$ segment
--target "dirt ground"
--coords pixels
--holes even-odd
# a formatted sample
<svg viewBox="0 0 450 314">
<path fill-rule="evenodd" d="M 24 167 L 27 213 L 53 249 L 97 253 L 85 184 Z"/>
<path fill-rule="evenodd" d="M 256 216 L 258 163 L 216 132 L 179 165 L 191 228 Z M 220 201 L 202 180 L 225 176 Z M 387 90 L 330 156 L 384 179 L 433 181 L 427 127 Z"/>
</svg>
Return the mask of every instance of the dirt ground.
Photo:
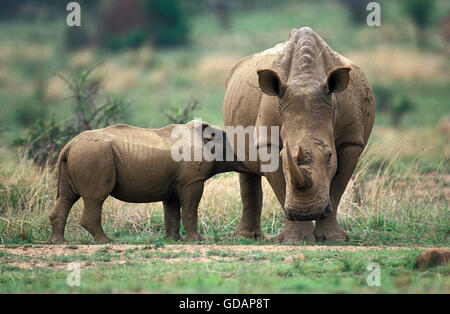
<svg viewBox="0 0 450 314">
<path fill-rule="evenodd" d="M 171 245 L 167 245 L 157 248 L 145 245 L 113 244 L 106 244 L 104 245 L 44 245 L 22 246 L 0 246 L 0 252 L 4 252 L 22 257 L 20 260 L 7 258 L 0 261 L 0 263 L 27 269 L 42 267 L 57 269 L 65 269 L 69 263 L 49 260 L 49 261 L 44 260 L 56 256 L 68 256 L 76 254 L 85 255 L 90 255 L 94 254 L 100 250 L 105 250 L 114 254 L 110 262 L 116 264 L 123 264 L 127 262 L 129 252 L 135 250 L 142 250 L 157 251 L 159 253 L 170 253 L 175 256 L 168 258 L 163 258 L 169 263 L 177 261 L 185 261 L 208 262 L 220 260 L 232 260 L 236 257 L 210 255 L 207 251 L 214 250 L 223 251 L 228 253 L 233 252 L 239 253 L 255 251 L 270 252 L 281 252 L 290 253 L 294 256 L 300 251 L 313 251 L 328 250 L 347 251 L 349 252 L 361 250 L 395 250 L 405 248 L 400 246 L 391 247 L 377 246 L 336 246 L 314 245 L 301 246 L 285 245 L 185 245 L 181 244 Z M 92 267 L 100 262 L 95 261 L 80 261 L 81 268 L 87 268 Z M 177 256 L 176 254 L 181 252 L 186 253 L 196 253 L 196 257 Z M 152 259 L 163 259 L 155 255 Z"/>
<path fill-rule="evenodd" d="M 241 252 L 250 251 L 260 251 L 267 252 L 305 250 L 317 251 L 320 250 L 333 250 L 352 251 L 378 249 L 385 249 L 392 250 L 406 248 L 402 246 L 339 246 L 317 245 L 296 246 L 294 245 L 216 245 L 212 244 L 206 245 L 201 245 L 169 244 L 159 248 L 158 251 L 187 252 L 197 252 L 204 253 L 209 250 L 217 250 Z M 55 255 L 70 255 L 75 253 L 80 254 L 92 254 L 99 250 L 104 248 L 115 251 L 125 251 L 131 249 L 142 249 L 148 246 L 146 245 L 114 244 L 105 244 L 103 245 L 43 245 L 8 247 L 10 246 L 0 245 L 0 251 L 20 255 L 25 255 L 33 257 L 49 257 Z M 427 248 L 425 247 L 413 247 L 416 248 Z"/>
</svg>

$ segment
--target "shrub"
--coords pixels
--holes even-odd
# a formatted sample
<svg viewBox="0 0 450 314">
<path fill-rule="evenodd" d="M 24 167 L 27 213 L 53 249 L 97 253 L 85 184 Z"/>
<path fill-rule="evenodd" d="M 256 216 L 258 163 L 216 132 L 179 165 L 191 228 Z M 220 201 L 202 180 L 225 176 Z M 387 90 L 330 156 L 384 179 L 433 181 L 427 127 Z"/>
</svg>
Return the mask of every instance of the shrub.
<svg viewBox="0 0 450 314">
<path fill-rule="evenodd" d="M 170 106 L 169 110 L 165 112 L 165 114 L 168 119 L 170 123 L 177 124 L 184 124 L 190 121 L 195 117 L 193 117 L 193 113 L 197 108 L 198 110 L 198 102 L 195 100 L 191 100 L 184 104 L 186 105 L 181 107 L 174 104 Z"/>
<path fill-rule="evenodd" d="M 366 0 L 341 0 L 342 5 L 346 7 L 350 14 L 351 19 L 353 23 L 358 24 L 362 24 L 366 23 L 366 18 L 369 12 L 366 10 L 367 6 L 367 4 L 372 1 Z"/>
<path fill-rule="evenodd" d="M 432 16 L 434 9 L 434 0 L 404 0 L 402 2 L 404 10 L 416 26 L 418 40 L 418 44 L 425 47 L 426 39 L 426 28 L 431 24 L 432 20 Z"/>
<path fill-rule="evenodd" d="M 380 85 L 374 85 L 373 88 L 377 107 L 377 111 L 386 113 L 390 116 L 392 124 L 395 126 L 399 126 L 403 117 L 408 113 L 414 110 L 415 108 L 413 101 L 407 95 L 403 94 L 397 95 L 398 91 L 386 86 Z"/>
<path fill-rule="evenodd" d="M 48 119 L 38 119 L 36 123 L 31 127 L 26 137 L 19 138 L 14 141 L 14 145 L 19 146 L 27 146 L 27 151 L 30 158 L 40 165 L 48 163 L 55 164 L 58 153 L 69 140 L 81 132 L 88 130 L 101 128 L 123 120 L 126 116 L 125 111 L 128 107 L 129 103 L 118 99 L 108 98 L 100 99 L 100 80 L 91 78 L 92 73 L 95 67 L 82 71 L 81 74 L 71 77 L 60 76 L 66 83 L 72 93 L 71 98 L 73 101 L 74 118 L 56 123 L 53 115 Z"/>
<path fill-rule="evenodd" d="M 129 47 L 138 47 L 148 41 L 157 46 L 166 46 L 181 45 L 187 43 L 189 30 L 187 19 L 187 15 L 183 10 L 179 0 L 106 0 L 101 3 L 100 10 L 100 16 L 98 28 L 98 39 L 107 47 L 114 50 Z"/>
</svg>

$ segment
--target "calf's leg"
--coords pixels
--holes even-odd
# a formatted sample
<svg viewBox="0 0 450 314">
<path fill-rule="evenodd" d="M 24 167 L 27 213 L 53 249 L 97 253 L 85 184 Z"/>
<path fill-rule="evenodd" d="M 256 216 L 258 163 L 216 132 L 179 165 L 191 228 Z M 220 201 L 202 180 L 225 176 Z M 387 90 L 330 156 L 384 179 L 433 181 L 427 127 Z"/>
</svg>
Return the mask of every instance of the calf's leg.
<svg viewBox="0 0 450 314">
<path fill-rule="evenodd" d="M 180 199 L 182 210 L 182 220 L 184 228 L 186 231 L 185 241 L 201 241 L 202 239 L 198 231 L 197 225 L 198 217 L 198 207 L 203 191 L 204 186 L 204 182 L 199 182 L 185 186 L 182 190 L 180 194 Z"/>
<path fill-rule="evenodd" d="M 64 237 L 64 231 L 68 215 L 73 204 L 78 200 L 80 196 L 74 192 L 70 185 L 65 161 L 61 161 L 58 178 L 58 194 L 56 204 L 49 217 L 52 226 L 52 230 L 51 235 L 48 241 L 54 243 L 61 243 L 66 241 Z"/>
<path fill-rule="evenodd" d="M 87 199 L 83 198 L 84 204 L 84 210 L 81 221 L 81 225 L 93 236 L 96 243 L 108 243 L 113 241 L 106 236 L 103 229 L 101 223 L 102 207 L 104 200 Z"/>
<path fill-rule="evenodd" d="M 81 225 L 93 235 L 94 241 L 103 243 L 112 241 L 105 234 L 101 225 L 102 206 L 105 200 L 114 188 L 116 183 L 116 175 L 113 152 L 108 142 L 97 141 L 86 141 L 72 146 L 67 162 L 68 173 L 75 188 L 84 200 L 84 210 L 81 221 Z"/>
<path fill-rule="evenodd" d="M 173 200 L 163 201 L 164 211 L 164 218 L 166 237 L 171 238 L 177 241 L 181 239 L 179 232 L 180 228 L 180 221 L 181 217 L 180 210 L 180 203 L 178 199 L 171 199 Z"/>
</svg>

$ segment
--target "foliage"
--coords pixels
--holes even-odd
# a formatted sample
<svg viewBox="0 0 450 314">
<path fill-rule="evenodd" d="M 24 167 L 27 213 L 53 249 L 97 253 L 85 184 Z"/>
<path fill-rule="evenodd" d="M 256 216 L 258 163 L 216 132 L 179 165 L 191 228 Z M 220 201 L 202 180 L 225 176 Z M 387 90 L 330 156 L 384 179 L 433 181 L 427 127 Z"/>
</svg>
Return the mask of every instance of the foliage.
<svg viewBox="0 0 450 314">
<path fill-rule="evenodd" d="M 195 100 L 191 100 L 187 102 L 186 102 L 184 106 L 182 107 L 177 106 L 174 104 L 170 106 L 169 110 L 166 111 L 165 114 L 168 119 L 170 123 L 177 124 L 184 124 L 190 121 L 195 117 L 193 117 L 193 113 L 197 108 L 198 110 L 198 102 Z"/>
<path fill-rule="evenodd" d="M 430 25 L 432 21 L 432 15 L 435 8 L 435 4 L 434 0 L 403 0 L 402 2 L 404 10 L 416 26 L 417 35 L 418 39 L 418 45 L 425 46 L 427 40 L 426 35 L 426 30 Z"/>
<path fill-rule="evenodd" d="M 141 0 L 146 14 L 147 23 L 146 28 L 149 33 L 152 42 L 157 46 L 167 46 L 183 44 L 187 43 L 189 31 L 186 15 L 184 15 L 179 1 L 175 0 Z"/>
<path fill-rule="evenodd" d="M 367 8 L 367 4 L 372 1 L 366 0 L 340 0 L 340 1 L 348 10 L 349 11 L 352 22 L 356 24 L 362 24 L 366 23 L 366 19 L 368 12 L 366 9 Z"/>
<path fill-rule="evenodd" d="M 2 0 L 0 14 L 0 19 L 12 19 L 20 17 L 33 18 L 51 18 L 65 13 L 66 7 L 69 1 L 53 0 Z M 76 0 L 84 10 L 95 6 L 98 2 L 98 0 Z"/>
<path fill-rule="evenodd" d="M 420 28 L 424 28 L 430 25 L 433 19 L 431 19 L 435 6 L 435 0 L 403 0 L 402 3 L 405 11 L 409 16 L 414 23 Z"/>
<path fill-rule="evenodd" d="M 113 123 L 121 121 L 125 118 L 125 112 L 130 104 L 118 99 L 110 98 L 100 99 L 100 80 L 91 78 L 92 73 L 95 68 L 95 66 L 81 72 L 81 74 L 68 78 L 60 74 L 60 76 L 68 86 L 72 94 L 74 118 L 63 121 L 57 123 L 52 115 L 49 119 L 38 119 L 29 131 L 27 137 L 21 137 L 15 140 L 15 146 L 27 146 L 27 154 L 37 163 L 42 165 L 48 162 L 52 164 L 57 160 L 57 154 L 70 139 L 80 133 L 86 130 L 96 129 L 108 126 Z"/>
<path fill-rule="evenodd" d="M 128 47 L 138 47 L 147 42 L 151 43 L 155 46 L 167 46 L 182 45 L 188 43 L 189 31 L 189 26 L 187 22 L 188 17 L 183 11 L 180 1 L 176 0 L 108 0 L 102 2 L 100 7 L 101 15 L 98 26 L 99 38 L 106 46 L 112 49 L 120 49 Z"/>
<path fill-rule="evenodd" d="M 412 112 L 415 108 L 414 104 L 410 97 L 405 94 L 401 93 L 400 94 L 395 89 L 388 87 L 384 85 L 374 85 L 373 87 L 375 99 L 376 101 L 377 111 L 386 113 L 390 116 L 392 124 L 395 126 L 399 126 L 403 117 L 408 113 Z"/>
</svg>

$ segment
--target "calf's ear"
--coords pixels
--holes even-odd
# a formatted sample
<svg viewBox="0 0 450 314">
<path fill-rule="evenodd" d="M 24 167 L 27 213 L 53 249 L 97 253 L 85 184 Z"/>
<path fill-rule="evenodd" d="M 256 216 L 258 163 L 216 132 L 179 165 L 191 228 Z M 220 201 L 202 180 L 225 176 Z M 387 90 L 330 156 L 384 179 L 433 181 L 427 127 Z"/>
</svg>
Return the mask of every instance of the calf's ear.
<svg viewBox="0 0 450 314">
<path fill-rule="evenodd" d="M 201 138 L 204 144 L 205 144 L 214 139 L 218 137 L 219 138 L 223 138 L 225 134 L 225 132 L 221 129 L 217 127 L 213 126 L 206 122 L 194 120 L 190 122 L 189 123 L 190 126 L 194 127 L 194 130 L 195 134 Z"/>
<path fill-rule="evenodd" d="M 259 86 L 264 93 L 270 96 L 276 96 L 280 98 L 283 96 L 286 86 L 281 80 L 277 72 L 269 69 L 265 69 L 263 70 L 258 70 L 257 72 L 258 76 L 258 80 Z"/>
<path fill-rule="evenodd" d="M 344 91 L 348 86 L 350 79 L 350 75 L 349 73 L 351 69 L 351 67 L 338 67 L 329 72 L 326 79 L 324 83 L 324 89 L 326 93 L 330 95 L 330 94 Z"/>
</svg>

